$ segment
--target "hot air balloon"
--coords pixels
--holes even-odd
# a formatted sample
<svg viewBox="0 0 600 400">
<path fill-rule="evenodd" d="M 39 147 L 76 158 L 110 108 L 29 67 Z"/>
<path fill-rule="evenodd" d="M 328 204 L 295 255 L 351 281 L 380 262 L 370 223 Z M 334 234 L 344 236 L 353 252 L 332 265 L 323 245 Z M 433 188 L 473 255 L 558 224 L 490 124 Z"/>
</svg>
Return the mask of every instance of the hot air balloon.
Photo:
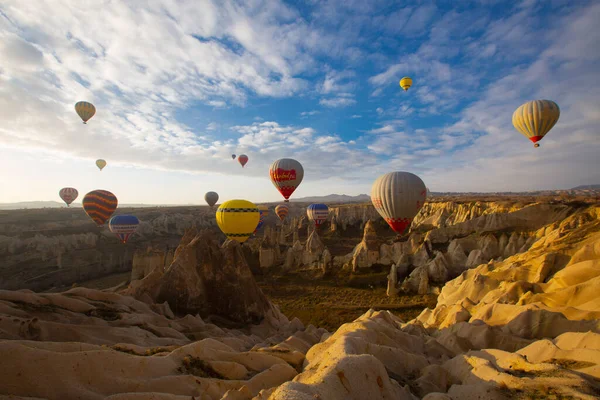
<svg viewBox="0 0 600 400">
<path fill-rule="evenodd" d="M 107 164 L 107 162 L 106 161 L 102 159 L 98 159 L 97 161 L 96 159 L 96 165 L 100 170 L 101 171 Z"/>
<path fill-rule="evenodd" d="M 117 208 L 118 200 L 114 194 L 105 190 L 94 190 L 85 195 L 82 202 L 83 207 L 86 213 L 98 226 L 102 226 L 107 221 Z"/>
<path fill-rule="evenodd" d="M 289 209 L 287 205 L 283 204 L 281 204 L 275 207 L 275 212 L 281 221 L 283 221 L 288 214 L 289 213 Z"/>
<path fill-rule="evenodd" d="M 558 121 L 560 114 L 559 106 L 554 102 L 550 100 L 535 100 L 523 104 L 514 111 L 512 118 L 512 123 L 516 129 L 534 143 L 534 147 L 539 147 L 539 141 L 545 136 Z"/>
<path fill-rule="evenodd" d="M 315 226 L 318 227 L 327 220 L 329 212 L 328 206 L 324 204 L 319 203 L 315 204 L 312 204 L 307 207 L 307 215 L 309 220 L 314 222 Z"/>
<path fill-rule="evenodd" d="M 253 233 L 260 219 L 260 214 L 256 205 L 246 200 L 240 200 L 236 199 L 227 201 L 220 205 L 216 212 L 216 219 L 219 227 L 228 239 L 235 240 L 241 243 L 245 242 Z"/>
<path fill-rule="evenodd" d="M 244 167 L 248 161 L 248 156 L 244 154 L 243 154 L 238 157 L 238 159 L 239 163 Z"/>
<path fill-rule="evenodd" d="M 74 188 L 68 187 L 64 187 L 66 188 L 62 188 L 59 192 L 59 195 L 64 202 L 69 206 L 78 196 L 78 191 Z"/>
<path fill-rule="evenodd" d="M 402 78 L 399 83 L 400 87 L 405 91 L 407 91 L 412 85 L 412 79 L 409 77 L 406 76 Z"/>
<path fill-rule="evenodd" d="M 232 154 L 231 156 L 233 160 L 234 159 L 236 158 L 236 154 Z"/>
<path fill-rule="evenodd" d="M 88 102 L 82 101 L 75 103 L 75 109 L 77 113 L 83 121 L 84 124 L 95 115 L 96 110 L 94 105 Z"/>
<path fill-rule="evenodd" d="M 289 198 L 299 185 L 303 179 L 304 171 L 302 165 L 297 161 L 293 159 L 283 158 L 272 163 L 269 170 L 271 180 L 274 185 L 285 198 L 285 202 L 289 202 Z"/>
<path fill-rule="evenodd" d="M 127 243 L 128 239 L 138 229 L 139 221 L 137 217 L 130 215 L 118 215 L 113 217 L 109 221 L 109 228 L 112 233 L 116 234 L 123 244 Z"/>
<path fill-rule="evenodd" d="M 259 205 L 261 206 L 258 206 L 259 213 L 260 215 L 258 224 L 254 232 L 255 233 L 263 226 L 265 221 L 265 217 L 268 215 L 269 211 L 267 206 Z"/>
<path fill-rule="evenodd" d="M 212 208 L 217 202 L 219 197 L 217 193 L 213 191 L 210 191 L 205 194 L 204 198 L 208 205 Z"/>
<path fill-rule="evenodd" d="M 424 204 L 427 194 L 426 186 L 420 178 L 412 173 L 399 171 L 397 172 L 391 172 L 381 176 L 374 182 L 371 192 L 371 200 L 375 208 L 378 212 L 395 232 L 400 236 L 411 223 L 413 219 Z"/>
</svg>

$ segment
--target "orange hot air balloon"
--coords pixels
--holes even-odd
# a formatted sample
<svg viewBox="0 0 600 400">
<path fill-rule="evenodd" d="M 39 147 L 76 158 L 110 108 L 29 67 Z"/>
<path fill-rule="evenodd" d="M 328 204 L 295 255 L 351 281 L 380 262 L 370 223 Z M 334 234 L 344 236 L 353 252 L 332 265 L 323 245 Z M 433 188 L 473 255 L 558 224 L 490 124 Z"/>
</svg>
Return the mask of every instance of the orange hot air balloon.
<svg viewBox="0 0 600 400">
<path fill-rule="evenodd" d="M 118 203 L 116 196 L 111 192 L 104 190 L 95 190 L 86 194 L 82 201 L 83 207 L 86 213 L 98 226 L 102 226 L 107 221 L 116 210 Z"/>
<path fill-rule="evenodd" d="M 238 157 L 238 159 L 239 163 L 244 167 L 248 161 L 248 156 L 244 154 L 243 154 Z"/>
<path fill-rule="evenodd" d="M 281 204 L 277 206 L 276 205 L 275 212 L 278 217 L 282 222 L 288 214 L 289 212 L 289 208 L 288 206 L 284 204 Z"/>
</svg>

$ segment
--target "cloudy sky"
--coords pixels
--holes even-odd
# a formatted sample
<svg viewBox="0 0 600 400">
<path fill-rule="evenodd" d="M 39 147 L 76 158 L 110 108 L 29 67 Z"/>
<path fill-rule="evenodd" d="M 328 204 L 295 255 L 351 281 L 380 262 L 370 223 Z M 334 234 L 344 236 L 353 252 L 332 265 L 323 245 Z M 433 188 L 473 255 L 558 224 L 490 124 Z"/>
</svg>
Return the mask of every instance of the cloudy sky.
<svg viewBox="0 0 600 400">
<path fill-rule="evenodd" d="M 41 1 L 2 0 L 0 12 L 0 202 L 58 200 L 58 189 L 69 185 L 84 193 L 97 188 L 114 191 L 121 203 L 202 204 L 205 191 L 216 190 L 223 200 L 239 197 L 258 202 L 283 199 L 269 181 L 268 166 L 277 158 L 292 157 L 304 164 L 305 178 L 294 196 L 370 193 L 371 183 L 382 173 L 399 170 L 417 173 L 432 191 L 490 191 L 558 189 L 600 182 L 600 5 L 599 1 L 539 0 L 512 1 L 488 0 L 451 2 L 364 0 L 308 0 L 301 2 L 270 0 L 148 0 L 51 0 Z M 511 126 L 513 109 L 531 99 L 552 99 L 561 106 L 561 118 L 537 149 Z M 94 103 L 98 113 L 84 126 L 72 107 L 80 99 Z M 413 88 L 404 93 L 397 83 L 404 74 L 413 77 Z M 230 154 L 248 154 L 250 161 L 243 169 Z M 101 173 L 94 164 L 96 158 L 106 158 L 108 165 Z"/>
</svg>

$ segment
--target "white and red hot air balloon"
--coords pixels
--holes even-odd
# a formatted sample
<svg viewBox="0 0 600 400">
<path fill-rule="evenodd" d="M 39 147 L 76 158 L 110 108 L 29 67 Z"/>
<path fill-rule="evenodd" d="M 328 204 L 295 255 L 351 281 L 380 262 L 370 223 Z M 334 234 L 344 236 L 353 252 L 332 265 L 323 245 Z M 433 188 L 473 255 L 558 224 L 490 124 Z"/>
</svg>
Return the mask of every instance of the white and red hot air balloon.
<svg viewBox="0 0 600 400">
<path fill-rule="evenodd" d="M 289 198 L 303 180 L 304 172 L 302 165 L 297 161 L 293 159 L 283 158 L 272 163 L 269 170 L 270 177 L 273 184 L 277 188 L 284 198 L 285 202 L 289 202 Z"/>
<path fill-rule="evenodd" d="M 399 236 L 411 225 L 412 221 L 424 204 L 427 196 L 427 190 L 423 181 L 417 176 L 408 172 L 399 171 L 397 172 L 391 172 L 381 176 L 374 182 L 371 192 L 371 200 L 375 208 L 388 224 Z"/>
<path fill-rule="evenodd" d="M 69 187 L 65 187 L 60 190 L 59 193 L 60 198 L 69 206 L 78 196 L 78 191 L 74 188 Z"/>
</svg>

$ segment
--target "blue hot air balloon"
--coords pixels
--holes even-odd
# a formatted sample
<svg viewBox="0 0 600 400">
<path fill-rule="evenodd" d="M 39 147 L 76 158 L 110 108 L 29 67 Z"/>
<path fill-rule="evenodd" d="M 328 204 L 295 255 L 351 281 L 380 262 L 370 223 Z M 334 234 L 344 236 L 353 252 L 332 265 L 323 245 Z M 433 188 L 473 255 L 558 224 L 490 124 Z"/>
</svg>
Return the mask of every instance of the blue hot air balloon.
<svg viewBox="0 0 600 400">
<path fill-rule="evenodd" d="M 137 217 L 130 215 L 118 215 L 111 218 L 109 222 L 109 228 L 111 232 L 117 235 L 124 245 L 128 240 L 131 235 L 138 229 L 139 221 Z"/>
<path fill-rule="evenodd" d="M 320 203 L 315 203 L 317 204 L 312 204 L 307 207 L 307 215 L 309 219 L 314 222 L 315 226 L 320 226 L 323 222 L 327 220 L 329 212 L 328 206 Z"/>
</svg>

